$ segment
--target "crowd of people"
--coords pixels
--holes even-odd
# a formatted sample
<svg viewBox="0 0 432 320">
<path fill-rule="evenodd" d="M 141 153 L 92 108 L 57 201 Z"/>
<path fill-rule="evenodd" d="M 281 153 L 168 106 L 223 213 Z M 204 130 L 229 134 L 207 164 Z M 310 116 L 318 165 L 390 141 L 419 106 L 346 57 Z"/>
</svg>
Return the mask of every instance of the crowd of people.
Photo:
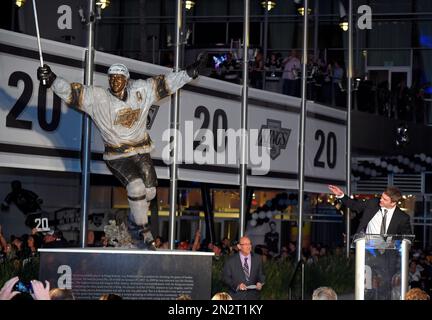
<svg viewBox="0 0 432 320">
<path fill-rule="evenodd" d="M 6 240 L 0 226 L 0 260 L 1 264 L 13 261 L 18 266 L 24 265 L 33 259 L 39 256 L 37 249 L 43 247 L 66 247 L 71 245 L 62 235 L 60 231 L 50 232 L 43 234 L 35 232 L 31 234 L 19 236 L 12 235 L 9 240 Z M 413 295 L 415 299 L 425 299 L 432 293 L 432 248 L 426 249 L 412 248 L 409 266 L 409 289 L 414 289 L 407 295 L 407 299 Z M 213 252 L 215 261 L 224 257 L 224 261 L 241 253 L 246 238 L 242 238 L 239 242 L 225 238 L 220 242 L 214 243 L 201 239 L 201 232 L 197 230 L 193 240 L 176 242 L 176 250 L 183 250 Z M 250 248 L 253 255 L 259 260 L 259 264 L 264 264 L 268 261 L 289 261 L 295 264 L 297 257 L 296 242 L 291 241 L 283 244 L 275 250 L 270 250 L 266 244 L 258 244 Z M 343 247 L 330 248 L 320 243 L 312 243 L 303 247 L 301 256 L 303 262 L 309 265 L 316 264 L 320 259 L 334 255 L 341 256 L 345 255 Z M 26 297 L 39 300 L 74 299 L 72 291 L 65 289 L 49 289 L 49 284 L 32 279 L 33 292 Z M 14 289 L 19 281 L 18 277 L 14 277 L 5 283 L 0 293 L 0 300 L 13 299 L 19 292 Z M 312 296 L 312 300 L 337 300 L 337 295 L 332 288 L 323 287 L 316 290 Z M 93 231 L 89 231 L 88 246 L 93 247 L 111 247 L 107 238 L 102 233 L 102 237 L 95 237 Z M 158 250 L 168 249 L 168 242 L 158 236 L 155 240 L 155 245 Z M 230 300 L 230 298 L 238 299 L 233 292 L 221 292 L 214 299 Z M 101 300 L 122 299 L 118 295 L 108 294 L 101 296 Z"/>
<path fill-rule="evenodd" d="M 425 91 L 427 84 L 408 87 L 406 81 L 402 79 L 390 87 L 388 81 L 374 82 L 366 76 L 356 75 L 353 80 L 353 107 L 358 110 L 401 120 L 422 123 L 426 120 L 425 99 Z M 301 92 L 301 82 L 302 64 L 300 55 L 296 50 L 292 50 L 285 58 L 278 52 L 269 52 L 265 62 L 261 51 L 257 51 L 253 60 L 249 64 L 249 79 L 251 87 L 272 91 L 300 98 Z M 307 67 L 307 99 L 315 101 L 323 104 L 346 108 L 347 99 L 346 90 L 346 70 L 345 63 L 336 59 L 325 61 L 309 53 Z M 242 69 L 240 59 L 236 59 L 232 52 L 227 52 L 225 60 L 213 69 L 211 77 L 234 83 L 240 84 L 242 79 Z"/>
<path fill-rule="evenodd" d="M 277 231 L 275 220 L 267 221 L 269 229 L 264 238 L 264 243 L 252 244 L 251 239 L 245 236 L 236 241 L 225 237 L 220 242 L 210 241 L 202 236 L 200 228 L 196 230 L 193 239 L 183 239 L 175 242 L 175 249 L 206 252 L 213 252 L 215 260 L 222 260 L 225 264 L 222 277 L 229 290 L 226 294 L 235 299 L 257 299 L 265 278 L 262 267 L 267 261 L 283 262 L 288 261 L 294 264 L 297 260 L 297 246 L 295 242 L 291 241 L 286 242 L 281 240 Z M 400 192 L 397 188 L 389 187 L 383 192 L 380 199 L 370 199 L 365 202 L 358 202 L 347 197 L 341 189 L 335 186 L 329 185 L 329 190 L 347 206 L 358 212 L 363 212 L 364 219 L 360 221 L 357 232 L 367 226 L 366 232 L 370 234 L 410 234 L 409 217 L 400 211 L 396 205 L 401 196 Z M 6 239 L 0 224 L 0 264 L 10 263 L 18 270 L 39 256 L 38 248 L 64 248 L 78 245 L 66 240 L 61 230 L 57 229 L 52 229 L 41 231 L 35 228 L 31 229 L 31 234 L 13 235 Z M 409 288 L 421 290 L 428 296 L 432 291 L 432 248 L 423 249 L 412 247 L 409 266 Z M 310 265 L 318 264 L 319 260 L 332 255 L 341 256 L 345 253 L 342 247 L 331 248 L 319 243 L 310 243 L 304 242 L 300 257 L 303 263 Z M 54 299 L 55 295 L 73 298 L 72 292 L 49 290 L 49 285 L 35 280 L 31 284 L 33 288 L 33 298 L 39 300 Z M 87 247 L 116 247 L 115 239 L 109 232 L 105 233 L 101 231 L 89 230 L 87 236 Z M 3 299 L 14 298 L 18 291 L 13 289 L 19 280 L 16 276 L 5 283 L 0 295 Z M 153 245 L 155 250 L 169 249 L 169 242 L 161 236 L 156 236 Z M 318 299 L 331 298 L 337 298 L 336 294 L 331 292 L 330 288 L 322 288 L 314 294 Z M 394 293 L 397 299 L 400 286 L 400 275 L 395 274 L 391 281 L 395 288 Z M 386 223 L 385 217 L 381 223 L 382 207 L 390 210 L 391 215 Z M 11 195 L 24 194 L 26 190 L 22 189 L 20 184 L 19 190 L 15 188 L 7 197 L 12 199 Z M 28 211 L 21 200 L 21 210 L 25 215 Z M 16 196 L 13 201 L 4 201 L 8 204 L 15 203 L 20 196 Z M 108 293 L 104 300 L 111 299 Z M 34 194 L 31 199 L 39 199 Z M 246 289 L 253 286 L 253 291 Z M 418 291 L 414 296 L 421 296 Z M 379 222 L 375 221 L 377 215 Z M 377 284 L 377 280 L 372 283 Z"/>
</svg>

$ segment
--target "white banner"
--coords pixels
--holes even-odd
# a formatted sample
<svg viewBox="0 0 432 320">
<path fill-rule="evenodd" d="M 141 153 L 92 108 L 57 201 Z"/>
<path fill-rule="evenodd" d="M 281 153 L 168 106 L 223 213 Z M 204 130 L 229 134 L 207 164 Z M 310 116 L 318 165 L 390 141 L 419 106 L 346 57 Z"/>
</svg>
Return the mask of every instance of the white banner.
<svg viewBox="0 0 432 320">
<path fill-rule="evenodd" d="M 35 74 L 39 62 L 35 37 L 0 30 L 0 166 L 22 168 L 80 172 L 80 160 L 82 114 L 67 107 L 51 91 L 41 88 Z M 180 90 L 180 122 L 179 179 L 193 181 L 238 185 L 240 150 L 238 143 L 240 136 L 241 86 L 205 77 L 201 77 Z M 292 189 L 298 189 L 298 164 L 300 99 L 270 92 L 252 89 L 249 92 L 248 112 L 249 168 L 248 185 L 260 187 Z M 305 191 L 324 192 L 328 183 L 345 186 L 346 112 L 308 102 L 308 113 L 306 122 Z M 56 74 L 70 81 L 83 82 L 85 49 L 43 39 L 42 44 L 45 60 Z M 168 96 L 152 108 L 147 127 L 156 147 L 152 154 L 156 166 L 158 178 L 169 179 L 169 164 L 162 159 L 169 151 L 170 100 Z M 114 61 L 128 65 L 133 79 L 168 73 L 169 69 L 151 64 L 98 52 L 95 56 L 95 70 L 94 83 L 107 88 L 107 69 Z M 92 157 L 91 172 L 96 173 L 109 173 L 102 159 L 103 145 L 97 129 L 92 130 Z M 267 160 L 262 153 L 264 148 L 268 154 Z"/>
</svg>

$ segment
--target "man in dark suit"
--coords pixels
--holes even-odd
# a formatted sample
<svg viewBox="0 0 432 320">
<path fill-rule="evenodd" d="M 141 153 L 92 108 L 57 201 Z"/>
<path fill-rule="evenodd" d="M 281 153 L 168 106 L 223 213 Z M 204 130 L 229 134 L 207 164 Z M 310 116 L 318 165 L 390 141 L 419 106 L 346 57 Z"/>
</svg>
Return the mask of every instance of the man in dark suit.
<svg viewBox="0 0 432 320">
<path fill-rule="evenodd" d="M 380 199 L 376 198 L 365 201 L 358 201 L 350 198 L 339 188 L 329 184 L 329 190 L 339 198 L 346 207 L 355 211 L 361 215 L 358 227 L 356 233 L 364 232 L 370 234 L 391 235 L 395 234 L 400 235 L 412 235 L 412 230 L 410 220 L 410 216 L 397 207 L 397 204 L 402 197 L 401 193 L 397 187 L 387 187 L 381 195 Z M 400 258 L 397 250 L 387 250 L 382 252 L 374 252 L 379 256 L 384 255 L 378 259 L 380 262 L 373 267 L 373 279 L 376 279 L 376 287 L 365 292 L 365 300 L 391 300 L 391 295 L 392 289 L 391 285 L 394 274 L 391 270 L 394 270 L 395 265 L 400 264 Z"/>
<path fill-rule="evenodd" d="M 398 202 L 402 197 L 401 193 L 397 187 L 388 187 L 382 194 L 380 199 L 376 198 L 365 201 L 358 201 L 350 198 L 339 188 L 337 186 L 329 185 L 328 187 L 330 191 L 340 199 L 344 205 L 350 209 L 355 211 L 361 215 L 360 221 L 356 232 L 358 233 L 363 231 L 367 234 L 389 234 L 408 235 L 412 234 L 412 230 L 410 220 L 410 216 L 402 211 L 397 205 Z"/>
<path fill-rule="evenodd" d="M 239 253 L 235 254 L 226 261 L 223 271 L 223 280 L 229 287 L 230 295 L 236 300 L 255 300 L 260 299 L 260 292 L 264 283 L 265 277 L 263 273 L 262 264 L 260 257 L 251 253 L 252 247 L 251 240 L 246 236 L 241 238 L 238 245 Z"/>
</svg>

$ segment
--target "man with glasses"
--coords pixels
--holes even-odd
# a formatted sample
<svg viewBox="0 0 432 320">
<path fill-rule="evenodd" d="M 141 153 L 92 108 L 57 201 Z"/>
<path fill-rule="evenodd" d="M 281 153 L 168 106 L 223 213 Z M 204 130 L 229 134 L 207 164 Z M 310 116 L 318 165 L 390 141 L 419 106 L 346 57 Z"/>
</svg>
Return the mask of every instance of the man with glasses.
<svg viewBox="0 0 432 320">
<path fill-rule="evenodd" d="M 235 300 L 255 300 L 260 299 L 260 292 L 264 283 L 265 277 L 263 273 L 262 263 L 260 256 L 252 254 L 252 246 L 251 241 L 246 235 L 240 239 L 238 246 L 239 253 L 232 256 L 225 263 L 223 271 L 223 280 L 229 287 L 229 293 L 233 298 Z"/>
</svg>

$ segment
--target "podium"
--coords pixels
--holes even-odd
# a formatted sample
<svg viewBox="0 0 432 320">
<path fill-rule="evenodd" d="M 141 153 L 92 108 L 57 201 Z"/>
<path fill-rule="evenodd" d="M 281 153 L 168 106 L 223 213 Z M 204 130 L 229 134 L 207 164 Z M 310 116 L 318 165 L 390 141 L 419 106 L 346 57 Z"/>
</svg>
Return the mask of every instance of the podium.
<svg viewBox="0 0 432 320">
<path fill-rule="evenodd" d="M 355 234 L 352 246 L 356 249 L 355 258 L 355 300 L 404 300 L 404 296 L 408 289 L 408 275 L 409 253 L 411 244 L 414 239 L 414 235 L 389 235 L 367 234 Z"/>
</svg>

